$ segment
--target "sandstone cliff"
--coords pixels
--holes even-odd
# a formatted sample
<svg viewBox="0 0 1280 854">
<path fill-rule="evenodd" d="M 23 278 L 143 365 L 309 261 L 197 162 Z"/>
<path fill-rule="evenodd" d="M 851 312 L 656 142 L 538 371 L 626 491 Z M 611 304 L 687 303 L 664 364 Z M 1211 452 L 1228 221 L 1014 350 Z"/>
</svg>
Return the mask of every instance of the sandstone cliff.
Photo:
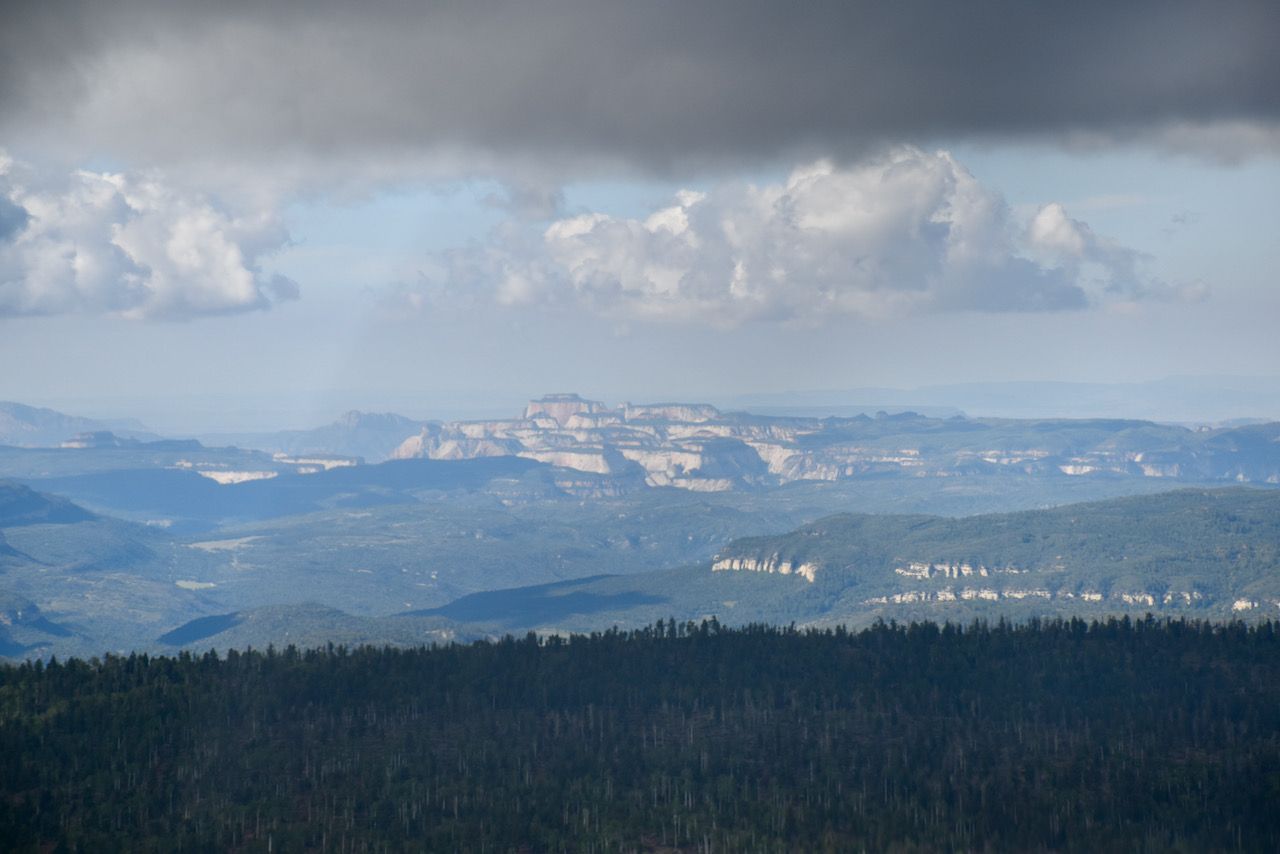
<svg viewBox="0 0 1280 854">
<path fill-rule="evenodd" d="M 742 413 L 724 413 L 709 404 L 624 404 L 616 408 L 572 394 L 554 394 L 529 402 L 521 418 L 428 424 L 397 448 L 392 458 L 462 459 L 487 456 L 518 456 L 588 473 L 638 479 L 650 486 L 706 491 L 760 488 L 798 481 L 829 481 L 865 477 L 899 476 L 933 478 L 1013 473 L 1045 477 L 1155 477 L 1201 481 L 1223 480 L 1280 483 L 1280 425 L 1270 424 L 1204 433 L 1138 421 L 1023 421 L 929 418 L 912 413 L 842 418 L 763 417 Z"/>
</svg>

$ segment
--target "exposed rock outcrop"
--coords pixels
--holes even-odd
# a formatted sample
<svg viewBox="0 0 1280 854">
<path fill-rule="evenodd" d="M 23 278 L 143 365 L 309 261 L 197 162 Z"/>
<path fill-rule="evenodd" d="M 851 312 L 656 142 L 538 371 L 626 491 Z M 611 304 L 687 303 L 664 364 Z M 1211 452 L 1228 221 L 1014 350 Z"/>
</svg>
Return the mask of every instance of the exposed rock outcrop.
<svg viewBox="0 0 1280 854">
<path fill-rule="evenodd" d="M 616 408 L 572 394 L 554 394 L 529 402 L 521 418 L 426 424 L 396 449 L 392 458 L 462 459 L 485 456 L 519 456 L 594 474 L 641 477 L 649 486 L 705 491 L 758 488 L 802 480 L 830 481 L 870 476 L 955 477 L 1012 472 L 1048 477 L 1114 476 L 1280 482 L 1280 425 L 1258 425 L 1204 433 L 1143 422 L 1111 421 L 1010 422 L 998 420 L 934 419 L 911 413 L 843 418 L 764 417 L 741 413 L 724 413 L 709 404 L 624 404 Z"/>
<path fill-rule="evenodd" d="M 812 584 L 815 580 L 818 569 L 816 564 L 771 555 L 766 557 L 717 557 L 712 563 L 712 572 L 733 571 L 776 573 L 782 575 L 796 574 Z"/>
<path fill-rule="evenodd" d="M 606 407 L 603 403 L 584 399 L 576 394 L 568 393 L 547 395 L 528 404 L 525 411 L 525 419 L 531 419 L 544 415 L 552 419 L 560 426 L 565 426 L 572 416 L 582 414 L 591 414 L 604 411 Z"/>
</svg>

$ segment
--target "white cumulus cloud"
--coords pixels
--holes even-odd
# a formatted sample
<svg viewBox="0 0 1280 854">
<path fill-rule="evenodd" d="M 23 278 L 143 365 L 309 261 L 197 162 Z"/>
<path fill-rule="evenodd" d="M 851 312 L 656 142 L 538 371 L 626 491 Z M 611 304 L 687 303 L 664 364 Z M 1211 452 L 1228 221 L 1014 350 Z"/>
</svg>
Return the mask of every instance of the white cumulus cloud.
<svg viewBox="0 0 1280 854">
<path fill-rule="evenodd" d="M 590 211 L 551 222 L 538 241 L 502 243 L 453 257 L 438 271 L 443 278 L 473 286 L 485 278 L 497 301 L 510 304 L 569 298 L 615 318 L 731 324 L 753 321 L 820 322 L 839 315 L 873 317 L 935 311 L 1041 311 L 1081 308 L 1110 299 L 1146 297 L 1169 289 L 1143 273 L 1146 256 L 1098 236 L 1054 203 L 1043 208 L 1029 224 L 1016 218 L 999 193 L 982 185 L 948 153 L 903 147 L 848 168 L 823 160 L 797 168 L 782 182 L 767 185 L 729 184 L 704 193 L 681 191 L 670 205 L 638 219 Z"/>
<path fill-rule="evenodd" d="M 297 285 L 284 277 L 265 275 L 258 261 L 286 244 L 289 236 L 273 211 L 228 212 L 201 195 L 176 190 L 156 176 L 76 171 L 52 183 L 4 157 L 0 161 L 0 316 L 75 313 L 109 314 L 138 319 L 181 319 L 267 308 L 273 301 L 297 297 Z"/>
<path fill-rule="evenodd" d="M 1029 223 L 1026 240 L 1033 254 L 1057 266 L 1074 280 L 1088 283 L 1107 297 L 1133 300 L 1140 299 L 1199 299 L 1207 294 L 1202 284 L 1175 286 L 1144 274 L 1143 267 L 1148 259 L 1144 254 L 1095 233 L 1088 224 L 1070 217 L 1062 205 L 1056 202 L 1042 206 Z"/>
</svg>

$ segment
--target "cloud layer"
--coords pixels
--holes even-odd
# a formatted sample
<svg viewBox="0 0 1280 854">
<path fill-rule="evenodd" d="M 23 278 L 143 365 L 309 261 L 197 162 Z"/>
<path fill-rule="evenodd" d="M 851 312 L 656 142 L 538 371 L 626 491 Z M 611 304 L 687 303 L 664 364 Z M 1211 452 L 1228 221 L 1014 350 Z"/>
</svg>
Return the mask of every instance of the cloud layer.
<svg viewBox="0 0 1280 854">
<path fill-rule="evenodd" d="M 520 160 L 565 173 L 594 164 L 662 171 L 797 156 L 856 157 L 889 141 L 1052 136 L 1088 145 L 1141 137 L 1162 146 L 1238 156 L 1280 144 L 1280 5 L 1270 0 L 1150 0 L 1045 4 L 1011 0 L 782 3 L 576 0 L 413 3 L 397 0 L 352 5 L 331 0 L 201 3 L 166 0 L 67 1 L 10 3 L 0 33 L 0 138 L 70 148 L 83 139 L 128 164 L 269 159 L 283 170 L 314 162 L 371 175 L 426 156 L 452 170 Z"/>
<path fill-rule="evenodd" d="M 182 319 L 266 308 L 274 300 L 297 297 L 297 285 L 284 277 L 264 275 L 257 260 L 285 244 L 288 234 L 270 211 L 232 216 L 201 196 L 176 191 L 156 177 L 77 171 L 53 185 L 39 183 L 36 175 L 0 155 L 0 316 L 75 313 L 101 313 L 141 319 Z"/>
<path fill-rule="evenodd" d="M 426 279 L 451 297 L 487 290 L 496 301 L 507 305 L 570 300 L 613 318 L 733 325 L 753 321 L 790 321 L 811 324 L 842 316 L 878 317 L 940 311 L 1048 311 L 1079 308 L 1108 301 L 1179 297 L 1184 294 L 1144 273 L 1144 256 L 1098 235 L 1055 203 L 1043 206 L 1028 223 L 1017 221 L 1000 195 L 982 185 L 947 153 L 902 146 L 885 155 L 843 168 L 823 159 L 794 170 L 784 182 L 770 185 L 728 184 L 707 193 L 679 192 L 671 205 L 638 220 L 591 212 L 553 221 L 534 242 L 511 230 L 487 247 L 446 255 Z"/>
</svg>

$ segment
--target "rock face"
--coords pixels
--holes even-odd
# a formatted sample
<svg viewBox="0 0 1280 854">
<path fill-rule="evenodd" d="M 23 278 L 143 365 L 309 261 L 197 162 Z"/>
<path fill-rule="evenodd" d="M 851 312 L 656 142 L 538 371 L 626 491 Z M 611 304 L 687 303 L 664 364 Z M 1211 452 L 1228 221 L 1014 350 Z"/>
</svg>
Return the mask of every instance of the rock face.
<svg viewBox="0 0 1280 854">
<path fill-rule="evenodd" d="M 708 404 L 625 405 L 614 409 L 574 394 L 557 394 L 530 401 L 520 419 L 459 422 L 425 425 L 417 436 L 410 437 L 391 455 L 395 458 L 464 459 L 485 456 L 518 456 L 561 467 L 659 487 L 667 486 L 697 491 L 721 491 L 772 484 L 777 481 L 758 452 L 740 438 L 733 427 L 713 423 L 722 413 Z"/>
<path fill-rule="evenodd" d="M 552 394 L 531 402 L 527 405 L 524 418 L 535 419 L 540 416 L 549 417 L 561 426 L 565 426 L 572 416 L 582 414 L 589 415 L 601 412 L 606 408 L 602 402 L 586 400 L 573 393 Z"/>
<path fill-rule="evenodd" d="M 712 563 L 712 572 L 729 571 L 739 571 L 773 573 L 784 575 L 794 574 L 805 579 L 810 583 L 814 583 L 818 569 L 817 565 L 813 563 L 781 558 L 777 554 L 762 558 L 744 557 L 717 557 Z"/>
<path fill-rule="evenodd" d="M 624 419 L 628 421 L 639 421 L 648 420 L 699 423 L 710 421 L 720 417 L 719 409 L 707 404 L 653 404 L 635 405 L 626 402 L 622 407 Z"/>
<path fill-rule="evenodd" d="M 804 480 L 830 481 L 862 477 L 953 477 L 1011 472 L 1048 477 L 1157 477 L 1195 481 L 1223 480 L 1280 483 L 1280 423 L 1203 432 L 1139 421 L 1020 421 L 925 417 L 914 413 L 840 418 L 769 417 L 723 412 L 710 405 L 693 403 L 625 404 L 615 408 L 572 394 L 553 394 L 529 402 L 521 418 L 425 424 L 391 454 L 393 458 L 465 459 L 489 456 L 519 456 L 628 483 L 702 491 L 748 489 Z"/>
<path fill-rule="evenodd" d="M 960 518 L 843 514 L 822 518 L 786 534 L 744 538 L 731 542 L 698 571 L 706 574 L 690 595 L 697 604 L 718 600 L 744 615 L 764 601 L 770 610 L 783 601 L 800 619 L 836 625 L 846 617 L 949 620 L 961 622 L 997 614 L 1047 617 L 1125 614 L 1273 620 L 1280 611 L 1280 576 L 1275 571 L 1280 550 L 1280 489 L 1226 488 L 1177 490 L 1151 495 L 1007 514 L 987 514 Z M 750 582 L 726 581 L 734 573 L 761 574 Z"/>
</svg>

